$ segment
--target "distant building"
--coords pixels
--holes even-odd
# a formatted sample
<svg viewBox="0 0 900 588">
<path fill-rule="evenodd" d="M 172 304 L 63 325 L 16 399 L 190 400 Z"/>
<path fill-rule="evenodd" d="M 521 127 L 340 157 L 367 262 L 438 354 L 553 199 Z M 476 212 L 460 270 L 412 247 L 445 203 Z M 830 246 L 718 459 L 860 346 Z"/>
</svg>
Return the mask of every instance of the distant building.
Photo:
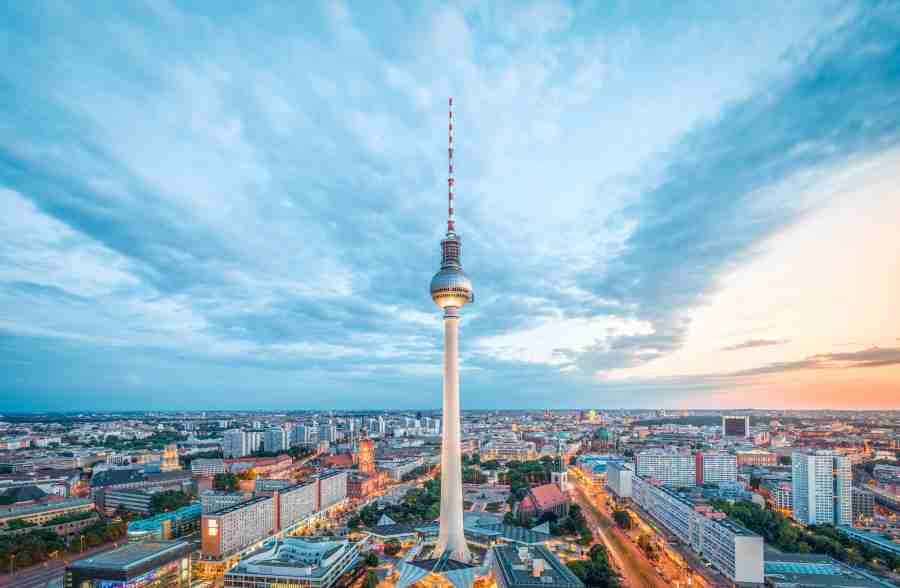
<svg viewBox="0 0 900 588">
<path fill-rule="evenodd" d="M 375 473 L 375 449 L 374 442 L 370 439 L 364 439 L 359 442 L 357 453 L 357 468 L 361 474 L 372 475 Z"/>
<path fill-rule="evenodd" d="M 91 499 L 73 498 L 61 500 L 53 500 L 42 503 L 18 507 L 0 509 L 0 529 L 5 528 L 11 520 L 21 520 L 25 522 L 40 525 L 60 516 L 95 510 L 95 504 Z"/>
<path fill-rule="evenodd" d="M 106 511 L 111 513 L 121 509 L 142 514 L 147 514 L 151 512 L 153 493 L 140 489 L 122 489 L 120 490 L 112 490 L 106 491 L 105 496 L 104 507 Z"/>
<path fill-rule="evenodd" d="M 875 496 L 873 492 L 863 488 L 852 487 L 853 520 L 857 521 L 861 519 L 873 519 L 875 512 Z"/>
<path fill-rule="evenodd" d="M 263 448 L 263 431 L 251 430 L 247 431 L 239 429 L 232 429 L 224 433 L 223 442 L 223 452 L 225 458 L 238 458 L 246 456 L 256 452 Z"/>
<path fill-rule="evenodd" d="M 226 471 L 226 465 L 224 459 L 213 459 L 199 458 L 191 461 L 191 473 L 196 476 L 211 477 L 217 474 L 224 474 Z"/>
<path fill-rule="evenodd" d="M 523 441 L 512 439 L 493 439 L 485 444 L 482 450 L 482 461 L 494 460 L 507 461 L 524 461 L 533 460 L 537 456 L 535 443 L 530 441 Z"/>
<path fill-rule="evenodd" d="M 778 458 L 776 454 L 768 451 L 757 449 L 736 452 L 736 460 L 738 466 L 762 466 L 767 467 L 778 465 Z"/>
<path fill-rule="evenodd" d="M 841 525 L 851 525 L 853 520 L 852 499 L 852 475 L 850 458 L 831 451 L 819 450 L 815 451 L 795 451 L 792 456 L 793 518 L 804 525 L 818 525 L 822 524 Z"/>
<path fill-rule="evenodd" d="M 87 586 L 143 586 L 150 582 L 154 585 L 170 587 L 188 587 L 190 579 L 190 554 L 193 549 L 190 543 L 183 541 L 144 541 L 128 544 L 122 547 L 78 560 L 68 565 L 66 569 L 64 585 L 76 588 Z"/>
<path fill-rule="evenodd" d="M 264 438 L 264 451 L 271 453 L 278 453 L 287 450 L 289 445 L 286 431 L 280 427 L 274 427 L 265 431 Z"/>
<path fill-rule="evenodd" d="M 730 438 L 750 438 L 750 416 L 732 416 L 722 415 L 722 436 Z"/>
<path fill-rule="evenodd" d="M 491 549 L 492 557 L 492 575 L 498 588 L 532 588 L 536 586 L 543 588 L 580 588 L 584 584 L 544 546 L 496 545 Z"/>
<path fill-rule="evenodd" d="M 244 559 L 224 575 L 224 586 L 240 588 L 253 585 L 264 586 L 326 588 L 336 585 L 342 576 L 354 568 L 359 558 L 359 549 L 348 540 L 313 540 L 297 537 L 289 537 L 275 543 L 271 548 Z"/>
<path fill-rule="evenodd" d="M 162 455 L 160 466 L 161 471 L 164 472 L 174 471 L 182 469 L 180 464 L 177 444 L 167 444 Z"/>
</svg>

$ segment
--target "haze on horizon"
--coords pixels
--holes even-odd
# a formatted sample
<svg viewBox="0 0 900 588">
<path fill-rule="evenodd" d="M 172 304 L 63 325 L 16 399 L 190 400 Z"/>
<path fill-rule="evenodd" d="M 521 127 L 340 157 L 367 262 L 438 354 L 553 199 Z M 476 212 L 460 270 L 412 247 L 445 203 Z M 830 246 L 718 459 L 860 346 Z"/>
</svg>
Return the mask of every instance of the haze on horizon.
<svg viewBox="0 0 900 588">
<path fill-rule="evenodd" d="M 225 11 L 218 3 L 129 2 L 90 7 L 43 2 L 7 3 L 0 12 L 0 211 L 0 411 L 54 410 L 439 408 L 442 321 L 427 292 L 444 226 L 446 97 L 454 95 L 457 220 L 467 270 L 479 293 L 461 321 L 462 408 L 633 407 L 900 408 L 900 191 L 900 4 L 893 2 L 687 3 L 551 2 L 255 3 Z"/>
</svg>

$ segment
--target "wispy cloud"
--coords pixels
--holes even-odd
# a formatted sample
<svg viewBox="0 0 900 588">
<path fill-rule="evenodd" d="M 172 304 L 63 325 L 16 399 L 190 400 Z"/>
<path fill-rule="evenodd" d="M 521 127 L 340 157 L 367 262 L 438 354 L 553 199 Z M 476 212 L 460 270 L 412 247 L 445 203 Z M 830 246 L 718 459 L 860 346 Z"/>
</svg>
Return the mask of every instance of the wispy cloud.
<svg viewBox="0 0 900 588">
<path fill-rule="evenodd" d="M 728 346 L 722 347 L 722 351 L 733 351 L 780 345 L 790 342 L 786 339 L 751 339 L 740 343 Z"/>
<path fill-rule="evenodd" d="M 855 352 L 831 353 L 817 354 L 797 361 L 777 362 L 755 368 L 734 372 L 729 376 L 752 376 L 802 370 L 825 369 L 847 369 L 881 367 L 900 364 L 900 348 L 883 348 L 873 347 L 868 349 Z"/>
</svg>

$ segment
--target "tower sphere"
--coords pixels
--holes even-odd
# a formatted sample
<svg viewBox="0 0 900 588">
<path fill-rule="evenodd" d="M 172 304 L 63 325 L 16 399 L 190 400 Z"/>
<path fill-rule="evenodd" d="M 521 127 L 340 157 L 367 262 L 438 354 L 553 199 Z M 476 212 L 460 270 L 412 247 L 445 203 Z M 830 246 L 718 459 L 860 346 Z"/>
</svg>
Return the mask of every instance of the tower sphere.
<svg viewBox="0 0 900 588">
<path fill-rule="evenodd" d="M 432 279 L 430 287 L 432 299 L 440 308 L 453 307 L 458 308 L 471 301 L 473 296 L 471 281 L 462 269 L 456 268 L 441 269 Z"/>
<path fill-rule="evenodd" d="M 433 301 L 442 309 L 451 308 L 460 308 L 465 304 L 473 301 L 473 293 L 472 282 L 462 269 L 460 262 L 460 253 L 461 245 L 459 237 L 456 233 L 448 231 L 447 235 L 441 242 L 442 255 L 441 268 L 431 280 L 430 290 Z"/>
</svg>

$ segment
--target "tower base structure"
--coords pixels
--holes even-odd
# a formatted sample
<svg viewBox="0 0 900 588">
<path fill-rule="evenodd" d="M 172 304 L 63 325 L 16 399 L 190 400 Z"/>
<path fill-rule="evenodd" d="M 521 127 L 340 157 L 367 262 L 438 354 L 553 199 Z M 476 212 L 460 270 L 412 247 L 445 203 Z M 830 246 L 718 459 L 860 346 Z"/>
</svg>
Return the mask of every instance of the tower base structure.
<svg viewBox="0 0 900 588">
<path fill-rule="evenodd" d="M 434 553 L 461 562 L 469 562 L 471 557 L 464 533 L 462 504 L 463 506 L 461 455 L 461 431 L 458 362 L 458 341 L 459 315 L 456 307 L 445 307 L 443 323 L 444 328 L 443 421 L 441 465 L 441 491 L 440 530 Z"/>
</svg>

